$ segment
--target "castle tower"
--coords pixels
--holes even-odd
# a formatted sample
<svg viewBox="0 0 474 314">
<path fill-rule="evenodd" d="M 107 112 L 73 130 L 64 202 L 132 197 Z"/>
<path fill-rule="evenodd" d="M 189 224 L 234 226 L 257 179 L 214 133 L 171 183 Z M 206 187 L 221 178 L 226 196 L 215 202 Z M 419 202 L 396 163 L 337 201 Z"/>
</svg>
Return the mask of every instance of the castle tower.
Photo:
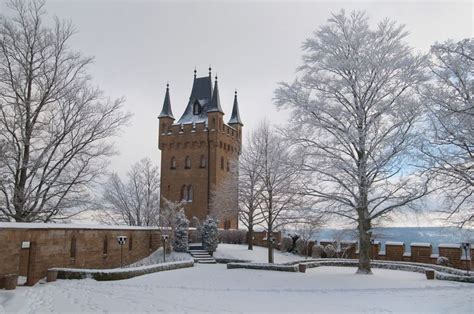
<svg viewBox="0 0 474 314">
<path fill-rule="evenodd" d="M 190 220 L 195 216 L 202 222 L 210 212 L 210 205 L 212 194 L 219 190 L 219 185 L 225 180 L 237 180 L 237 176 L 234 175 L 237 170 L 231 165 L 237 162 L 241 151 L 242 129 L 243 125 L 240 118 L 237 99 L 237 93 L 235 93 L 232 114 L 228 123 L 224 124 L 224 112 L 221 106 L 217 76 L 213 85 L 210 68 L 209 76 L 197 77 L 195 69 L 193 84 L 190 97 L 184 113 L 176 123 L 171 108 L 169 89 L 168 84 L 162 110 L 159 116 L 159 148 L 161 152 L 161 207 L 164 203 L 164 199 L 172 201 L 184 201 L 186 217 Z M 220 217 L 219 228 L 238 228 L 238 214 L 227 214 Z M 237 193 L 235 193 L 231 202 L 238 206 Z"/>
</svg>

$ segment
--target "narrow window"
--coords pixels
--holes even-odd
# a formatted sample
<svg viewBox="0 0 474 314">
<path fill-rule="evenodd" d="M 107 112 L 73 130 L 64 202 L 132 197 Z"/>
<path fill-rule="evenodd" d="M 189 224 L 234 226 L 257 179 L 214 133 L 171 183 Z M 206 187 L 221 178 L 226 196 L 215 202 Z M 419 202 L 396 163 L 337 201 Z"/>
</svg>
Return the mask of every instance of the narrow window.
<svg viewBox="0 0 474 314">
<path fill-rule="evenodd" d="M 176 169 L 176 158 L 174 156 L 171 158 L 171 162 L 170 167 L 172 169 Z"/>
<path fill-rule="evenodd" d="M 224 167 L 224 157 L 221 157 L 221 168 L 223 171 Z"/>
<path fill-rule="evenodd" d="M 108 239 L 106 235 L 103 240 L 103 253 L 105 256 L 108 252 Z"/>
<path fill-rule="evenodd" d="M 228 160 L 227 165 L 227 172 L 231 171 L 230 170 L 230 163 Z"/>
<path fill-rule="evenodd" d="M 189 184 L 187 191 L 188 192 L 187 195 L 187 200 L 188 202 L 192 202 L 193 200 L 193 187 L 190 185 Z"/>
<path fill-rule="evenodd" d="M 188 156 L 186 156 L 185 163 L 185 169 L 190 169 L 191 167 L 191 158 Z"/>
<path fill-rule="evenodd" d="M 133 237 L 131 234 L 129 237 L 129 251 L 132 251 L 133 249 Z"/>
<path fill-rule="evenodd" d="M 149 239 L 149 249 L 151 250 L 153 247 L 153 238 L 152 234 L 150 234 Z"/>
<path fill-rule="evenodd" d="M 220 148 L 222 148 L 223 147 L 222 142 L 221 140 L 220 142 Z"/>
<path fill-rule="evenodd" d="M 187 188 L 186 185 L 183 185 L 181 191 L 181 199 L 182 201 L 186 201 L 188 198 L 187 192 Z"/>
<path fill-rule="evenodd" d="M 200 106 L 198 102 L 197 101 L 194 103 L 193 110 L 193 114 L 195 115 L 199 115 L 200 113 Z"/>
<path fill-rule="evenodd" d="M 212 118 L 211 127 L 212 130 L 216 129 L 216 122 L 215 118 Z"/>
<path fill-rule="evenodd" d="M 72 236 L 70 246 L 70 258 L 76 258 L 76 237 L 74 236 Z"/>
<path fill-rule="evenodd" d="M 200 168 L 206 168 L 206 157 L 203 155 L 201 155 L 200 164 Z"/>
</svg>

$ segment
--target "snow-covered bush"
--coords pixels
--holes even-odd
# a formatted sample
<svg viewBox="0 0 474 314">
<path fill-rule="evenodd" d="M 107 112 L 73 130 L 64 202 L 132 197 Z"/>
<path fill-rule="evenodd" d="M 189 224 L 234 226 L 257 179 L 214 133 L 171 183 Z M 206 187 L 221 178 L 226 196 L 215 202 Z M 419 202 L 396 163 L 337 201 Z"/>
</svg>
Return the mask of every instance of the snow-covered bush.
<svg viewBox="0 0 474 314">
<path fill-rule="evenodd" d="M 211 256 L 216 249 L 218 245 L 219 240 L 218 237 L 218 223 L 217 219 L 209 217 L 203 222 L 202 227 L 202 240 L 203 248 L 208 251 Z"/>
<path fill-rule="evenodd" d="M 296 248 L 296 250 L 297 254 L 302 255 L 306 255 L 307 249 L 307 241 L 301 238 L 300 238 L 298 239 L 297 239 L 295 244 Z"/>
<path fill-rule="evenodd" d="M 175 230 L 174 234 L 173 245 L 174 251 L 179 252 L 188 252 L 188 235 L 189 221 L 186 217 L 183 210 L 180 210 L 176 215 L 174 225 Z"/>
<path fill-rule="evenodd" d="M 322 258 L 326 256 L 326 254 L 324 252 L 324 247 L 321 245 L 317 245 L 315 244 L 312 249 L 312 257 L 315 258 Z"/>
<path fill-rule="evenodd" d="M 283 236 L 281 239 L 280 247 L 280 251 L 283 252 L 289 252 L 292 250 L 293 246 L 293 240 L 291 237 L 287 236 Z"/>
<path fill-rule="evenodd" d="M 450 262 L 448 258 L 443 256 L 439 256 L 437 259 L 436 264 L 438 265 L 445 266 L 449 266 L 450 264 Z"/>
<path fill-rule="evenodd" d="M 324 247 L 324 252 L 328 258 L 332 258 L 336 256 L 336 251 L 335 247 L 331 244 L 329 244 Z"/>
</svg>

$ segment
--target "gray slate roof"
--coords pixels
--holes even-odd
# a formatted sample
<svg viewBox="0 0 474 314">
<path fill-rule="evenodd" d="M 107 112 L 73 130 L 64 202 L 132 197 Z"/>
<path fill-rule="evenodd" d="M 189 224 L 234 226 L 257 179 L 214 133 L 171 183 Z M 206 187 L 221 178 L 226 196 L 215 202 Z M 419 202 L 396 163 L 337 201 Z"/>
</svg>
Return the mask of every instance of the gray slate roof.
<svg viewBox="0 0 474 314">
<path fill-rule="evenodd" d="M 176 124 L 207 123 L 207 113 L 218 111 L 223 113 L 222 108 L 221 110 L 219 95 L 217 81 L 213 91 L 212 81 L 210 76 L 207 76 L 194 79 L 191 95 L 187 106 L 183 114 Z M 198 103 L 200 107 L 200 113 L 196 115 L 193 112 L 194 104 Z"/>
<path fill-rule="evenodd" d="M 169 117 L 173 119 L 174 119 L 173 113 L 172 112 L 170 99 L 169 90 L 169 85 L 167 84 L 166 92 L 162 110 L 158 118 Z"/>
<path fill-rule="evenodd" d="M 228 124 L 240 124 L 242 127 L 243 125 L 243 124 L 241 120 L 238 106 L 237 95 L 237 91 L 236 91 L 234 96 L 234 100 L 232 112 L 230 120 L 229 119 Z"/>
</svg>

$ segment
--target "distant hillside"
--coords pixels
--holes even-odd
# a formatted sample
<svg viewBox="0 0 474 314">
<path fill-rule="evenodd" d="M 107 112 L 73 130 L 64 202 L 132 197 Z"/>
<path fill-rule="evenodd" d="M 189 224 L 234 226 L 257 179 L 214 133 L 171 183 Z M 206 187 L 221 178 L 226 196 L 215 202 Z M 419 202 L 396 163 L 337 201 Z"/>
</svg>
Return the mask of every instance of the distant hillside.
<svg viewBox="0 0 474 314">
<path fill-rule="evenodd" d="M 389 228 L 374 228 L 375 239 L 381 241 L 383 245 L 385 241 L 400 241 L 405 243 L 407 250 L 410 243 L 415 242 L 424 242 L 432 244 L 435 252 L 437 251 L 437 246 L 441 243 L 454 243 L 469 242 L 474 243 L 474 230 L 468 230 L 449 227 L 391 227 Z M 318 240 L 325 239 L 357 240 L 357 234 L 355 230 L 323 229 L 318 234 L 313 237 Z"/>
</svg>

